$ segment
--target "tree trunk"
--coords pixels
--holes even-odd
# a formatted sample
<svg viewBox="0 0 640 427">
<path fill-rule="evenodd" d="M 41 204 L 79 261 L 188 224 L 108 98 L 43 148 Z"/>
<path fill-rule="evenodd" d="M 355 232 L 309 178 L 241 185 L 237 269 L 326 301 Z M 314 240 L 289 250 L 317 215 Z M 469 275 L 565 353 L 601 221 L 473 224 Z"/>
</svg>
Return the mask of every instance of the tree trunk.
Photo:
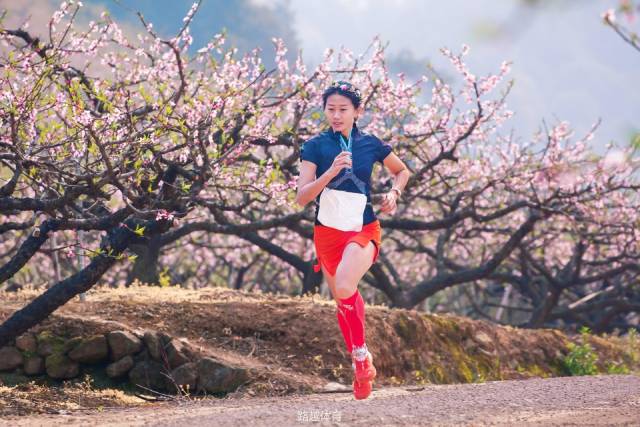
<svg viewBox="0 0 640 427">
<path fill-rule="evenodd" d="M 530 328 L 542 328 L 548 319 L 552 311 L 557 305 L 562 291 L 550 285 L 550 289 L 541 304 L 541 305 L 535 308 L 530 319 L 523 327 Z"/>
<path fill-rule="evenodd" d="M 127 248 L 130 244 L 156 236 L 167 230 L 170 226 L 169 222 L 163 220 L 142 222 L 135 219 L 126 222 L 126 227 L 119 227 L 109 230 L 100 245 L 101 253 L 94 258 L 88 266 L 77 273 L 57 283 L 36 298 L 26 306 L 12 314 L 5 322 L 0 325 L 0 347 L 4 346 L 13 339 L 39 323 L 46 318 L 59 307 L 63 305 L 75 296 L 88 290 L 103 276 L 106 271 L 114 265 L 118 258 Z M 142 226 L 146 229 L 144 237 L 138 237 L 131 231 L 137 226 Z"/>
<path fill-rule="evenodd" d="M 134 265 L 129 272 L 126 285 L 131 285 L 136 279 L 141 282 L 147 284 L 159 285 L 159 274 L 158 261 L 161 247 L 158 236 L 152 238 L 148 243 L 142 244 L 131 244 L 129 249 L 137 255 Z"/>
<path fill-rule="evenodd" d="M 63 305 L 75 296 L 90 289 L 116 261 L 116 257 L 123 253 L 134 237 L 126 228 L 121 227 L 112 231 L 105 236 L 100 247 L 101 253 L 94 258 L 88 266 L 77 273 L 55 284 L 24 307 L 11 315 L 5 322 L 0 325 L 0 347 L 4 346 L 13 339 L 39 323 L 46 318 L 59 307 Z M 147 223 L 150 235 L 154 235 L 159 225 L 154 222 Z M 133 228 L 134 223 L 132 222 L 128 225 Z"/>
<path fill-rule="evenodd" d="M 239 268 L 233 285 L 233 289 L 238 290 L 242 289 L 241 288 L 244 283 L 244 279 L 245 275 L 250 268 L 252 266 L 250 265 L 246 266 L 244 266 Z"/>
<path fill-rule="evenodd" d="M 12 314 L 0 327 L 0 348 L 16 337 L 20 335 L 46 318 L 59 307 L 63 305 L 75 296 L 90 289 L 115 262 L 115 257 L 99 255 L 83 270 L 54 285 L 36 298 L 26 306 Z"/>
<path fill-rule="evenodd" d="M 321 272 L 315 272 L 313 268 L 313 261 L 306 262 L 308 265 L 304 275 L 303 284 L 302 295 L 312 293 L 319 288 L 323 280 L 323 276 Z"/>
<path fill-rule="evenodd" d="M 53 232 L 58 228 L 59 221 L 54 219 L 49 219 L 37 228 L 27 238 L 22 244 L 10 261 L 0 268 L 0 285 L 12 277 L 26 265 L 27 263 L 40 248 L 49 238 L 49 232 Z"/>
</svg>

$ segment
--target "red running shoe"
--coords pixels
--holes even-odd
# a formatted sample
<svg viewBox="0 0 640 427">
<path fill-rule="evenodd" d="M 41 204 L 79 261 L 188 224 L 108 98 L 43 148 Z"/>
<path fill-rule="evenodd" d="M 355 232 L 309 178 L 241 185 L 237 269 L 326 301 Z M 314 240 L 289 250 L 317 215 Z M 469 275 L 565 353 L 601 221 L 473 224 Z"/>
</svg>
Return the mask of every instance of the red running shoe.
<svg viewBox="0 0 640 427">
<path fill-rule="evenodd" d="M 361 347 L 354 347 L 352 354 L 352 365 L 354 372 L 355 381 L 360 383 L 373 381 L 377 373 L 372 361 L 372 355 L 368 350 L 366 344 Z"/>
<path fill-rule="evenodd" d="M 354 396 L 356 400 L 360 400 L 365 399 L 371 394 L 372 388 L 372 383 L 369 381 L 357 382 L 354 377 L 353 384 L 352 382 Z"/>
</svg>

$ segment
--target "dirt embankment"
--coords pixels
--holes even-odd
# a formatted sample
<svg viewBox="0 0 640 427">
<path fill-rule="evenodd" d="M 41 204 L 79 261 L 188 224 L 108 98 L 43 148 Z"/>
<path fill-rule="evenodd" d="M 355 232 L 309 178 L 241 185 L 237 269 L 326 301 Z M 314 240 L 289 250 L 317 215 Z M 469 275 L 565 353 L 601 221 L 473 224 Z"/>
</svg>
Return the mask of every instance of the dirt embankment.
<svg viewBox="0 0 640 427">
<path fill-rule="evenodd" d="M 116 326 L 134 330 L 157 330 L 186 339 L 206 353 L 251 369 L 255 374 L 252 380 L 226 398 L 267 397 L 322 391 L 329 382 L 351 385 L 351 366 L 335 317 L 335 303 L 317 296 L 304 298 L 251 293 L 215 288 L 196 291 L 173 288 L 132 287 L 127 289 L 95 289 L 89 292 L 85 302 L 74 299 L 33 331 L 49 330 L 53 333 L 69 337 L 104 333 Z M 569 352 L 568 343 L 580 343 L 582 338 L 550 329 L 529 330 L 500 326 L 457 316 L 426 314 L 411 310 L 393 310 L 380 306 L 367 306 L 367 342 L 378 370 L 376 389 L 402 385 L 477 383 L 488 381 L 567 375 L 562 361 Z M 49 386 L 35 383 L 12 387 L 17 378 L 3 378 L 5 385 L 0 390 L 0 415 L 79 408 L 140 405 L 145 403 L 128 393 L 100 387 L 99 380 L 72 381 L 51 393 Z M 598 358 L 596 362 L 598 373 L 637 371 L 640 365 L 638 344 L 615 336 L 588 336 L 588 340 Z M 36 295 L 25 291 L 17 294 L 0 294 L 0 322 Z M 66 407 L 58 403 L 67 398 Z"/>
</svg>

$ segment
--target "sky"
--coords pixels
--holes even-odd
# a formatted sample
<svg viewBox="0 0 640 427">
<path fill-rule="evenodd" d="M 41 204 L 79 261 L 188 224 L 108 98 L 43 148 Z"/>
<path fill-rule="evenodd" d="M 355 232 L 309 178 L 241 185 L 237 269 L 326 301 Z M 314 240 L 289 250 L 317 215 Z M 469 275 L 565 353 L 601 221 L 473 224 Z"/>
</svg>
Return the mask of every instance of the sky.
<svg viewBox="0 0 640 427">
<path fill-rule="evenodd" d="M 526 140 L 545 123 L 549 125 L 565 119 L 575 130 L 577 138 L 583 136 L 598 120 L 602 120 L 593 143 L 599 152 L 611 140 L 625 146 L 634 133 L 640 131 L 640 55 L 601 21 L 601 12 L 616 5 L 616 0 L 337 0 L 311 1 L 303 0 L 204 0 L 191 28 L 195 49 L 204 44 L 215 34 L 226 28 L 230 45 L 237 46 L 240 54 L 261 46 L 265 65 L 273 64 L 274 50 L 271 37 L 284 38 L 292 59 L 300 48 L 308 68 L 318 65 L 325 49 L 345 46 L 357 54 L 363 52 L 377 34 L 388 44 L 387 60 L 392 73 L 404 72 L 413 81 L 426 72 L 429 63 L 453 86 L 461 86 L 455 70 L 438 50 L 444 47 L 458 53 L 464 43 L 471 48 L 465 61 L 476 76 L 498 71 L 502 60 L 512 61 L 510 78 L 514 78 L 514 85 L 507 99 L 507 107 L 516 114 L 501 129 L 505 135 L 512 130 L 519 140 Z M 120 22 L 135 33 L 142 30 L 133 10 L 140 10 L 161 34 L 170 35 L 182 26 L 182 19 L 193 2 L 189 0 L 84 0 L 86 17 L 106 9 Z M 60 2 L 48 0 L 17 1 L 0 0 L 0 9 L 7 9 L 15 17 L 4 22 L 8 28 L 18 17 L 32 16 L 32 28 L 45 21 Z"/>
</svg>

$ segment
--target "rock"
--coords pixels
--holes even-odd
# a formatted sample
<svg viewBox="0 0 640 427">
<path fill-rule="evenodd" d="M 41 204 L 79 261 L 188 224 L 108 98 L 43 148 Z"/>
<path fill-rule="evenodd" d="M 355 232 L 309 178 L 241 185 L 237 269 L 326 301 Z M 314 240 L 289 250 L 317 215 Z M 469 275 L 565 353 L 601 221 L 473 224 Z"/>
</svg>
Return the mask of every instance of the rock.
<svg viewBox="0 0 640 427">
<path fill-rule="evenodd" d="M 206 391 L 210 393 L 230 392 L 234 390 L 240 385 L 248 380 L 248 375 L 245 369 L 229 367 L 212 358 L 205 357 L 199 360 L 197 364 L 198 376 L 198 382 L 197 389 Z"/>
<path fill-rule="evenodd" d="M 10 346 L 6 346 L 1 348 L 0 349 L 0 371 L 8 371 L 13 370 L 19 367 L 23 364 L 23 358 L 22 354 L 16 347 Z"/>
<path fill-rule="evenodd" d="M 160 338 L 161 342 L 164 347 L 174 338 L 165 332 L 161 331 L 157 333 Z"/>
<path fill-rule="evenodd" d="M 175 339 L 166 333 L 162 332 L 147 331 L 144 335 L 143 339 L 146 347 L 150 354 L 151 358 L 164 364 L 168 363 L 172 369 L 180 366 L 186 363 L 193 361 L 197 358 L 197 354 L 193 348 L 187 343 L 181 340 Z"/>
<path fill-rule="evenodd" d="M 53 335 L 47 331 L 44 331 L 37 336 L 37 353 L 41 356 L 46 357 L 51 355 L 55 353 L 64 353 L 64 346 L 65 342 L 63 338 Z"/>
<path fill-rule="evenodd" d="M 41 374 L 45 372 L 45 365 L 44 358 L 37 356 L 33 356 L 25 358 L 24 363 L 23 369 L 25 374 L 30 375 L 37 375 Z"/>
<path fill-rule="evenodd" d="M 133 356 L 134 364 L 140 361 L 145 361 L 150 360 L 150 356 L 148 351 L 145 347 L 143 350 Z"/>
<path fill-rule="evenodd" d="M 118 360 L 128 355 L 131 355 L 139 352 L 142 348 L 142 341 L 133 334 L 127 331 L 115 331 L 107 333 L 107 337 L 111 352 L 111 359 L 114 361 Z"/>
<path fill-rule="evenodd" d="M 168 362 L 171 368 L 173 369 L 191 361 L 191 358 L 187 355 L 193 353 L 186 344 L 179 340 L 173 339 L 166 345 L 165 350 L 167 357 Z"/>
<path fill-rule="evenodd" d="M 161 356 L 163 345 L 160 338 L 159 333 L 151 331 L 147 331 L 144 335 L 143 339 L 149 353 L 152 358 L 157 361 L 163 361 Z"/>
<path fill-rule="evenodd" d="M 111 378 L 115 378 L 120 377 L 128 373 L 134 365 L 134 361 L 131 355 L 128 355 L 121 359 L 108 365 L 106 368 L 107 375 Z"/>
<path fill-rule="evenodd" d="M 61 348 L 62 348 L 61 353 L 66 354 L 80 344 L 83 340 L 83 338 L 79 336 L 76 336 L 64 342 L 64 343 Z"/>
<path fill-rule="evenodd" d="M 106 360 L 109 354 L 109 350 L 106 337 L 101 334 L 99 335 L 95 335 L 80 341 L 68 354 L 69 358 L 80 363 L 97 363 Z"/>
<path fill-rule="evenodd" d="M 190 362 L 182 365 L 175 369 L 171 373 L 171 378 L 166 378 L 166 389 L 173 392 L 178 392 L 176 385 L 180 387 L 185 391 L 192 392 L 196 390 L 198 374 L 197 363 Z"/>
<path fill-rule="evenodd" d="M 347 391 L 351 390 L 351 388 L 337 382 L 327 382 L 329 383 L 325 384 L 321 391 L 326 393 L 339 392 Z"/>
<path fill-rule="evenodd" d="M 158 362 L 153 360 L 143 361 L 136 363 L 134 367 L 129 372 L 129 379 L 133 384 L 142 386 L 153 390 L 160 391 L 165 390 L 166 382 L 165 383 L 166 376 L 162 374 L 165 371 L 162 365 Z"/>
<path fill-rule="evenodd" d="M 68 379 L 76 377 L 79 373 L 79 364 L 63 354 L 59 353 L 55 353 L 45 358 L 45 367 L 48 376 L 55 379 Z"/>
<path fill-rule="evenodd" d="M 197 350 L 187 341 L 183 340 L 181 341 L 183 346 L 182 350 L 186 357 L 190 359 L 190 361 L 195 361 L 200 359 L 201 357 Z"/>
<path fill-rule="evenodd" d="M 30 333 L 26 333 L 16 338 L 15 343 L 16 346 L 19 350 L 32 353 L 36 353 L 37 349 L 37 341 L 35 335 Z"/>
</svg>

